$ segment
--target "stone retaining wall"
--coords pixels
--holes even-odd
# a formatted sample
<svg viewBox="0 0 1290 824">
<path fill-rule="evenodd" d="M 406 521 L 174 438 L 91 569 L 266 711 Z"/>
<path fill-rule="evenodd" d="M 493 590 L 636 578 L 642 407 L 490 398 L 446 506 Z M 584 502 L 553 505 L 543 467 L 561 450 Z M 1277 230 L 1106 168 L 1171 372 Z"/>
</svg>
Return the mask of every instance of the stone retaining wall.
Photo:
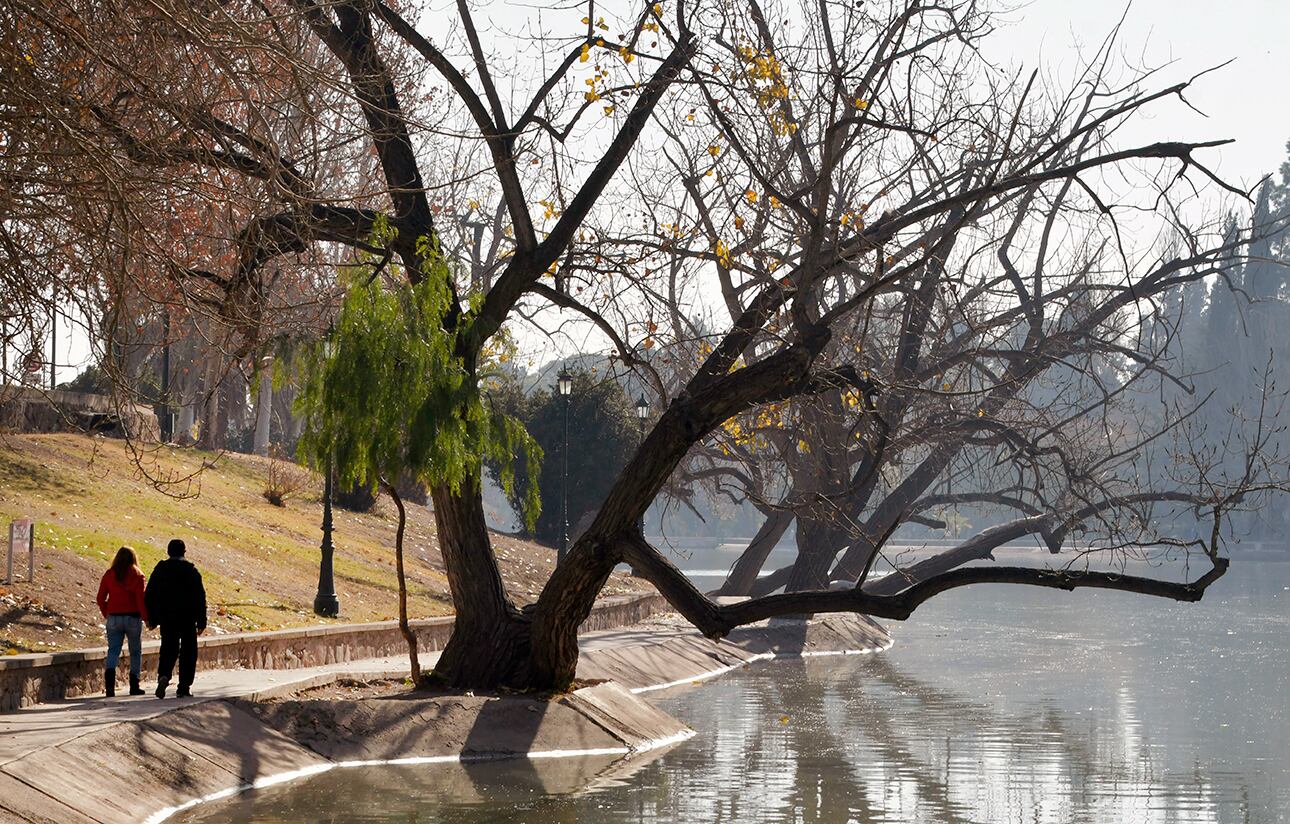
<svg viewBox="0 0 1290 824">
<path fill-rule="evenodd" d="M 403 654 L 407 647 L 395 621 L 360 624 L 329 624 L 281 631 L 201 637 L 198 669 L 291 669 Z M 102 692 L 106 647 L 82 650 L 0 657 L 0 711 L 11 711 L 27 705 Z M 656 594 L 610 597 L 599 601 L 582 627 L 583 632 L 627 626 L 669 609 L 664 599 Z M 451 632 L 454 619 L 450 616 L 411 621 L 422 651 L 442 650 Z M 143 644 L 143 668 L 145 675 L 156 672 L 159 642 L 151 641 Z M 128 673 L 128 652 L 123 649 L 117 678 L 124 683 Z"/>
<path fill-rule="evenodd" d="M 159 429 L 156 415 L 152 407 L 127 401 L 120 402 L 109 396 L 63 390 L 50 390 L 34 387 L 0 385 L 0 430 L 25 433 L 76 432 L 96 432 L 109 435 L 154 441 L 159 440 Z"/>
</svg>

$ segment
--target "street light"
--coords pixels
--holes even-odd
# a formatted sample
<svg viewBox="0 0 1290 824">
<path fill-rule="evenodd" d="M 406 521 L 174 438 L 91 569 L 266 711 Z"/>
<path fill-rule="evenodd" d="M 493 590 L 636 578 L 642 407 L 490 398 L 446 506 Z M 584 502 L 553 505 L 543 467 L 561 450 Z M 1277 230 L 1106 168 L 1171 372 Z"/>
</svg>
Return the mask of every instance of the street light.
<svg viewBox="0 0 1290 824">
<path fill-rule="evenodd" d="M 561 504 L 561 532 L 558 546 L 557 563 L 563 562 L 567 552 L 569 540 L 568 521 L 568 453 L 569 449 L 568 424 L 570 397 L 572 391 L 573 377 L 566 369 L 562 369 L 557 375 L 557 389 L 563 400 L 562 497 Z"/>
<path fill-rule="evenodd" d="M 650 410 L 648 401 L 642 393 L 639 397 L 636 403 L 635 409 L 638 422 L 638 449 L 643 443 L 645 426 Z M 642 511 L 640 522 L 641 533 L 644 534 L 645 526 L 645 511 Z"/>
<path fill-rule="evenodd" d="M 332 450 L 329 448 L 325 472 L 322 529 L 320 569 L 318 587 L 314 602 L 314 613 L 322 617 L 335 618 L 339 613 L 339 601 L 335 591 L 333 565 L 334 548 L 332 539 L 333 525 L 332 508 L 334 467 Z M 324 342 L 324 358 L 330 360 L 332 345 L 330 328 Z"/>
</svg>

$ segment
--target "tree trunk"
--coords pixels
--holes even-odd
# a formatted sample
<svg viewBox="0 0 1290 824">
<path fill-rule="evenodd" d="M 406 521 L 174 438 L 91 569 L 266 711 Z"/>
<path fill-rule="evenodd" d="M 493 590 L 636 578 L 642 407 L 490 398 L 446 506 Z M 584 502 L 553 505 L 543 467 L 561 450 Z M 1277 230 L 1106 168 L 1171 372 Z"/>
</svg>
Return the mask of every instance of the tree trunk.
<svg viewBox="0 0 1290 824">
<path fill-rule="evenodd" d="M 787 585 L 796 565 L 795 563 L 780 568 L 756 580 L 751 589 L 750 594 L 752 598 L 759 598 L 770 594 Z"/>
<path fill-rule="evenodd" d="M 434 673 L 436 679 L 450 686 L 486 689 L 520 684 L 528 650 L 528 623 L 507 597 L 486 528 L 479 483 L 467 481 L 457 493 L 445 486 L 436 486 L 431 491 L 440 546 L 456 613 L 454 630 L 437 663 Z"/>
<path fill-rule="evenodd" d="M 797 556 L 785 590 L 792 592 L 827 589 L 829 584 L 829 569 L 839 549 L 837 531 L 830 522 L 807 515 L 799 515 L 797 521 L 798 525 L 796 534 Z"/>
<path fill-rule="evenodd" d="M 769 555 L 792 523 L 794 517 L 792 513 L 787 511 L 778 511 L 773 513 L 765 520 L 752 540 L 732 568 L 725 582 L 714 594 L 722 596 L 748 596 Z"/>
<path fill-rule="evenodd" d="M 526 683 L 530 688 L 559 691 L 567 690 L 574 682 L 578 657 L 577 631 L 588 616 L 615 565 L 622 559 L 617 547 L 591 533 L 586 533 L 573 547 L 545 587 L 534 611 L 530 642 L 531 646 Z"/>
<path fill-rule="evenodd" d="M 179 407 L 178 419 L 176 427 L 175 441 L 181 445 L 187 446 L 192 444 L 192 431 L 195 420 L 194 409 L 192 403 L 186 403 Z"/>
<path fill-rule="evenodd" d="M 210 450 L 218 449 L 217 435 L 219 427 L 218 423 L 220 415 L 220 399 L 219 368 L 218 357 L 208 361 L 206 373 L 202 386 L 203 399 L 202 418 L 198 441 L 198 446 L 203 449 Z"/>
<path fill-rule="evenodd" d="M 417 637 L 410 628 L 407 605 L 407 588 L 405 572 L 403 544 L 406 524 L 406 514 L 402 500 L 394 486 L 382 480 L 381 484 L 392 500 L 397 510 L 398 516 L 395 541 L 396 571 L 399 607 L 399 624 L 400 630 L 408 645 L 410 665 L 410 678 L 415 685 L 421 682 L 421 670 L 419 662 Z"/>
<path fill-rule="evenodd" d="M 267 456 L 269 452 L 271 416 L 273 401 L 273 393 L 271 372 L 273 361 L 272 356 L 267 356 L 261 362 L 256 409 L 256 421 L 254 433 L 253 448 L 256 455 Z"/>
</svg>

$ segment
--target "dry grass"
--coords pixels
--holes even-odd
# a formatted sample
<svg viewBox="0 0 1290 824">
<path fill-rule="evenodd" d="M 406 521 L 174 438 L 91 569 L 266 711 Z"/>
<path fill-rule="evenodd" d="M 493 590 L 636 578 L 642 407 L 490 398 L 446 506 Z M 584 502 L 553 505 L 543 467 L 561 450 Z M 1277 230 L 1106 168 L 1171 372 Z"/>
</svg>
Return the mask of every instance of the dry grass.
<svg viewBox="0 0 1290 824">
<path fill-rule="evenodd" d="M 118 545 L 134 546 L 146 574 L 162 558 L 169 538 L 182 537 L 205 578 L 213 632 L 279 629 L 323 622 L 311 610 L 317 583 L 321 480 L 317 477 L 284 507 L 272 506 L 262 495 L 270 469 L 269 459 L 237 454 L 221 455 L 168 447 L 152 451 L 145 460 L 152 476 L 182 477 L 200 471 L 189 498 L 176 498 L 155 489 L 121 441 L 63 434 L 57 435 L 10 435 L 0 438 L 0 528 L 6 532 L 9 519 L 28 515 L 37 521 L 37 581 L 0 588 L 0 654 L 101 645 L 101 620 L 93 601 L 99 579 Z M 344 622 L 389 620 L 396 615 L 392 506 L 367 515 L 335 509 L 336 583 Z M 410 611 L 413 618 L 447 614 L 452 610 L 430 511 L 410 505 L 405 547 L 409 558 Z M 531 600 L 553 569 L 554 551 L 495 533 L 494 544 L 506 583 L 519 604 Z M 638 590 L 644 585 L 615 575 L 605 594 Z"/>
</svg>

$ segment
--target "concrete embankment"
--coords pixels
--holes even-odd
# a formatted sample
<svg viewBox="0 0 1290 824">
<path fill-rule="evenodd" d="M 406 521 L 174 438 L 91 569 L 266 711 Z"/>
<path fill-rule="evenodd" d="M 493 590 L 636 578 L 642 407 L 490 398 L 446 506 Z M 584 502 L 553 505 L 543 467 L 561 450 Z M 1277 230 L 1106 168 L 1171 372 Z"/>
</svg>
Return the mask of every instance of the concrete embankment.
<svg viewBox="0 0 1290 824">
<path fill-rule="evenodd" d="M 658 750 L 692 735 L 686 726 L 649 704 L 639 693 L 700 680 L 764 658 L 877 651 L 890 645 L 890 637 L 879 625 L 858 616 L 832 616 L 811 621 L 782 620 L 740 630 L 721 643 L 704 639 L 677 617 L 661 616 L 631 627 L 589 633 L 581 639 L 580 679 L 605 681 L 550 700 L 520 696 L 433 695 L 403 694 L 377 698 L 309 700 L 308 696 L 280 697 L 270 702 L 241 698 L 184 705 L 148 718 L 118 723 L 0 763 L 0 824 L 19 821 L 94 824 L 162 821 L 188 806 L 334 769 L 371 764 L 421 764 L 522 757 L 543 760 L 564 756 L 583 756 L 596 767 L 561 781 L 587 781 L 635 760 L 639 753 Z"/>
<path fill-rule="evenodd" d="M 407 644 L 395 620 L 358 624 L 330 624 L 296 629 L 225 635 L 208 635 L 200 639 L 199 670 L 298 670 L 340 665 L 349 662 L 404 654 Z M 0 656 L 0 713 L 36 704 L 101 693 L 107 649 L 99 647 L 52 653 Z M 655 592 L 604 598 L 597 602 L 582 628 L 583 632 L 628 626 L 668 609 L 666 601 Z M 450 616 L 411 621 L 421 651 L 428 654 L 441 650 L 451 635 L 454 619 Z M 160 646 L 158 642 L 143 643 L 142 669 L 146 673 L 156 672 Z M 123 689 L 127 675 L 126 667 L 117 667 L 118 689 Z"/>
</svg>

